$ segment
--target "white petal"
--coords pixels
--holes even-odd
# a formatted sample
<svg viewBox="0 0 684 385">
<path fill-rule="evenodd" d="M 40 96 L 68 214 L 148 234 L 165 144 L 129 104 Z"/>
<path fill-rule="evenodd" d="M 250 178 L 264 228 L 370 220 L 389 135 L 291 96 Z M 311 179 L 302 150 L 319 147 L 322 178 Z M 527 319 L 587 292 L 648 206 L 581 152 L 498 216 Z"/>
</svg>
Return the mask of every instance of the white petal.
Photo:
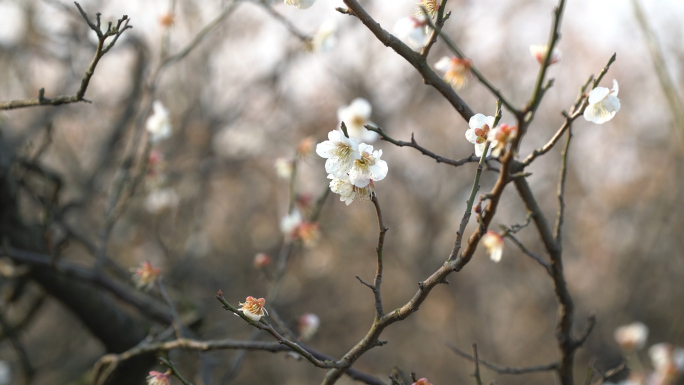
<svg viewBox="0 0 684 385">
<path fill-rule="evenodd" d="M 372 107 L 370 103 L 366 99 L 362 98 L 357 98 L 352 101 L 349 107 L 355 114 L 364 117 L 367 121 L 370 117 L 372 112 Z"/>
<path fill-rule="evenodd" d="M 614 79 L 613 82 L 613 87 L 611 91 L 611 95 L 612 94 L 616 96 L 617 96 L 619 91 L 619 88 L 617 80 Z"/>
<path fill-rule="evenodd" d="M 435 64 L 435 69 L 440 71 L 445 72 L 450 69 L 451 64 L 451 60 L 448 56 L 444 56 L 436 63 Z"/>
<path fill-rule="evenodd" d="M 477 136 L 475 133 L 475 129 L 470 129 L 466 131 L 465 136 L 467 140 L 471 143 L 476 144 L 477 142 Z"/>
<path fill-rule="evenodd" d="M 297 8 L 302 9 L 306 9 L 312 6 L 315 2 L 315 0 L 285 0 L 284 2 L 285 4 L 294 6 Z"/>
<path fill-rule="evenodd" d="M 485 146 L 486 146 L 486 142 L 482 142 L 484 143 L 477 143 L 474 145 L 475 149 L 475 154 L 477 157 L 481 157 L 483 153 Z"/>
<path fill-rule="evenodd" d="M 604 87 L 596 87 L 590 92 L 588 100 L 589 104 L 592 105 L 597 103 L 604 99 L 610 92 L 611 91 Z"/>
<path fill-rule="evenodd" d="M 316 149 L 316 153 L 320 156 L 324 158 L 329 158 L 334 155 L 334 150 L 335 150 L 337 146 L 331 141 L 325 141 L 318 144 L 317 145 Z"/>
</svg>

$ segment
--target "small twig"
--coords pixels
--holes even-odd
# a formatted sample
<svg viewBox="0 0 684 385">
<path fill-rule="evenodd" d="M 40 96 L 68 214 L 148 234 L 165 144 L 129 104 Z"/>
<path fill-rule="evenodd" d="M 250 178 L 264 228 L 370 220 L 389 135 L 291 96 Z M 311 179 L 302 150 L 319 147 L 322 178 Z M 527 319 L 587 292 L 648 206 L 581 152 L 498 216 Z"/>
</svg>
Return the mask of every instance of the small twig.
<svg viewBox="0 0 684 385">
<path fill-rule="evenodd" d="M 557 370 L 558 363 L 554 363 L 529 367 L 518 368 L 512 367 L 507 367 L 491 363 L 481 359 L 479 359 L 479 363 L 484 366 L 500 374 L 510 374 L 514 375 L 521 374 L 539 372 L 552 371 Z M 474 361 L 476 359 L 469 354 L 459 349 L 450 343 L 446 343 L 447 347 L 456 354 L 470 361 Z"/>
<path fill-rule="evenodd" d="M 112 28 L 110 23 L 105 33 L 100 30 L 100 13 L 97 14 L 97 22 L 93 23 L 78 2 L 74 2 L 76 6 L 89 27 L 97 34 L 98 42 L 95 54 L 90 65 L 81 81 L 81 85 L 74 96 L 59 96 L 52 98 L 46 98 L 44 89 L 40 88 L 38 98 L 33 99 L 15 100 L 7 102 L 0 102 L 0 110 L 8 110 L 27 107 L 48 105 L 55 106 L 72 103 L 81 102 L 91 103 L 84 98 L 87 89 L 96 67 L 99 61 L 114 45 L 123 32 L 133 27 L 128 24 L 130 20 L 125 14 L 118 21 L 116 27 Z M 109 37 L 113 37 L 112 41 L 105 47 L 105 42 Z"/>
<path fill-rule="evenodd" d="M 167 303 L 169 305 L 173 321 L 172 324 L 177 338 L 183 338 L 184 336 L 182 331 L 183 325 L 178 314 L 174 303 L 167 293 L 165 286 L 163 282 L 163 276 L 159 276 L 156 282 L 162 296 Z"/>
<path fill-rule="evenodd" d="M 561 164 L 559 172 L 559 177 L 557 189 L 557 195 L 558 205 L 554 235 L 555 240 L 562 249 L 562 228 L 565 210 L 565 201 L 564 197 L 568 165 L 568 161 L 569 149 L 572 137 L 572 129 L 570 126 L 567 132 L 567 138 L 566 143 L 561 153 Z"/>
<path fill-rule="evenodd" d="M 382 140 L 389 142 L 399 147 L 411 147 L 417 150 L 423 154 L 433 159 L 438 163 L 442 163 L 451 165 L 457 167 L 468 163 L 479 162 L 480 158 L 474 155 L 458 160 L 451 159 L 438 155 L 431 151 L 419 145 L 415 139 L 414 134 L 412 133 L 410 142 L 396 140 L 387 135 L 382 128 L 369 125 L 365 125 L 364 127 L 369 130 L 378 133 Z M 492 160 L 492 157 L 488 157 L 487 160 Z"/>
<path fill-rule="evenodd" d="M 163 357 L 158 358 L 162 364 L 168 367 L 171 371 L 171 373 L 185 385 L 194 385 L 188 381 L 184 378 L 183 377 L 176 368 L 170 361 Z"/>
<path fill-rule="evenodd" d="M 381 318 L 384 314 L 381 293 L 381 288 L 383 269 L 383 255 L 384 239 L 388 228 L 384 226 L 383 217 L 377 196 L 373 193 L 371 199 L 375 207 L 378 221 L 379 231 L 378 241 L 376 249 L 377 257 L 377 265 L 375 278 L 372 287 L 375 299 L 375 303 L 376 319 Z"/>
<path fill-rule="evenodd" d="M 266 0 L 255 0 L 254 2 L 262 6 L 267 10 L 269 14 L 281 23 L 288 31 L 299 39 L 306 44 L 312 42 L 312 37 L 300 31 L 297 27 L 281 14 L 276 11 Z"/>
<path fill-rule="evenodd" d="M 592 314 L 588 317 L 587 321 L 587 325 L 584 331 L 580 337 L 575 340 L 575 344 L 576 348 L 578 348 L 582 346 L 593 330 L 596 324 L 596 316 Z"/>
<path fill-rule="evenodd" d="M 474 371 L 472 375 L 475 379 L 476 385 L 482 385 L 482 382 L 480 374 L 479 364 L 479 360 L 477 348 L 477 344 L 473 342 L 472 346 L 473 358 L 474 367 Z"/>
<path fill-rule="evenodd" d="M 444 12 L 447 4 L 447 0 L 442 0 L 436 15 L 437 17 L 427 42 L 424 46 L 421 52 L 421 56 L 425 61 L 429 54 L 431 48 L 435 43 L 440 32 L 444 24 L 451 14 L 450 12 L 445 14 Z M 420 7 L 421 10 L 426 19 L 431 19 L 431 15 L 428 13 L 426 8 L 421 4 Z"/>
<path fill-rule="evenodd" d="M 532 252 L 525 247 L 513 234 L 509 232 L 504 232 L 504 236 L 512 240 L 514 244 L 519 247 L 521 251 L 525 254 L 530 257 L 542 266 L 547 272 L 547 273 L 551 274 L 551 269 L 549 264 L 540 256 Z"/>
</svg>

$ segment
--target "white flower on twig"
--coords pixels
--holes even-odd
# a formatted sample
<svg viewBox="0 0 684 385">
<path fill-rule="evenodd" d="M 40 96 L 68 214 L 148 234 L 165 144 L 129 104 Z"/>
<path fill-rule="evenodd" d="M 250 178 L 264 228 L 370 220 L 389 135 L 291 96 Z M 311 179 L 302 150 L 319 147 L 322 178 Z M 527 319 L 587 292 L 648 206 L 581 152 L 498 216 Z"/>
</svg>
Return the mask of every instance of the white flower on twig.
<svg viewBox="0 0 684 385">
<path fill-rule="evenodd" d="M 320 321 L 319 317 L 315 314 L 311 313 L 306 313 L 299 318 L 298 327 L 299 325 L 299 334 L 300 340 L 305 341 L 309 340 L 314 336 L 318 329 L 320 325 Z"/>
<path fill-rule="evenodd" d="M 452 87 L 458 90 L 462 88 L 467 84 L 468 78 L 472 64 L 471 60 L 463 58 L 444 56 L 435 65 L 435 69 L 444 73 L 444 81 L 452 85 Z"/>
<path fill-rule="evenodd" d="M 370 120 L 372 109 L 371 105 L 365 98 L 357 98 L 352 101 L 350 105 L 342 107 L 338 109 L 338 120 L 345 123 L 349 137 L 364 142 L 375 142 L 379 136 L 376 132 L 367 130 L 364 126 L 368 124 L 371 125 L 375 125 Z"/>
<path fill-rule="evenodd" d="M 640 322 L 635 322 L 631 324 L 618 327 L 614 332 L 614 337 L 617 343 L 626 351 L 630 351 L 642 349 L 646 342 L 648 336 L 649 330 L 647 326 Z"/>
<path fill-rule="evenodd" d="M 548 45 L 531 45 L 529 48 L 531 55 L 541 64 L 543 64 L 546 55 L 548 51 Z M 560 61 L 562 57 L 562 51 L 555 46 L 551 53 L 551 57 L 549 63 L 550 64 L 554 64 Z"/>
<path fill-rule="evenodd" d="M 416 16 L 400 18 L 395 23 L 393 29 L 394 35 L 408 46 L 415 51 L 420 51 L 428 41 L 428 35 L 426 29 L 427 22 L 424 16 L 421 14 Z"/>
<path fill-rule="evenodd" d="M 172 128 L 168 111 L 159 100 L 153 103 L 153 114 L 148 119 L 146 123 L 146 128 L 149 133 L 151 142 L 156 143 L 171 136 L 172 132 Z"/>
<path fill-rule="evenodd" d="M 331 179 L 329 186 L 332 192 L 340 195 L 340 201 L 343 201 L 348 206 L 357 198 L 364 201 L 369 201 L 374 190 L 374 185 L 372 182 L 362 188 L 355 186 L 350 182 L 348 177 L 338 178 L 329 173 L 328 178 Z"/>
<path fill-rule="evenodd" d="M 613 79 L 613 88 L 610 90 L 604 87 L 595 87 L 590 93 L 588 99 L 589 104 L 584 111 L 584 118 L 588 121 L 598 124 L 601 124 L 611 120 L 620 109 L 620 101 L 617 96 L 619 91 L 619 87 L 617 81 Z"/>
<path fill-rule="evenodd" d="M 518 130 L 516 126 L 510 126 L 506 124 L 502 124 L 489 131 L 487 138 L 491 143 L 492 150 L 491 152 L 493 157 L 498 157 L 508 144 L 512 142 L 516 138 Z"/>
<path fill-rule="evenodd" d="M 354 160 L 354 164 L 349 173 L 349 181 L 355 186 L 361 188 L 365 187 L 372 181 L 378 181 L 384 179 L 388 172 L 388 166 L 386 162 L 380 159 L 382 155 L 382 150 L 373 151 L 373 146 L 363 143 L 359 144 L 359 151 L 361 155 L 359 159 Z"/>
<path fill-rule="evenodd" d="M 495 120 L 494 116 L 487 116 L 478 113 L 470 118 L 469 123 L 470 129 L 466 130 L 465 136 L 467 140 L 475 145 L 475 155 L 479 157 L 482 156 L 487 140 L 489 132 L 492 128 Z M 491 152 L 491 148 L 490 148 L 487 155 Z"/>
<path fill-rule="evenodd" d="M 268 315 L 268 311 L 264 308 L 265 302 L 264 298 L 255 299 L 254 297 L 248 296 L 245 303 L 238 303 L 242 306 L 241 309 L 242 313 L 250 319 L 258 323 L 264 315 Z"/>
<path fill-rule="evenodd" d="M 502 237 L 497 232 L 489 231 L 483 236 L 482 241 L 483 245 L 485 246 L 490 256 L 491 260 L 498 263 L 501 259 L 504 247 L 504 241 Z"/>
<path fill-rule="evenodd" d="M 341 131 L 336 130 L 329 132 L 328 136 L 329 140 L 319 143 L 316 148 L 316 153 L 320 156 L 327 159 L 325 165 L 326 172 L 340 177 L 346 177 L 353 166 L 355 160 L 361 157 L 358 144 L 355 139 L 345 137 Z"/>
</svg>

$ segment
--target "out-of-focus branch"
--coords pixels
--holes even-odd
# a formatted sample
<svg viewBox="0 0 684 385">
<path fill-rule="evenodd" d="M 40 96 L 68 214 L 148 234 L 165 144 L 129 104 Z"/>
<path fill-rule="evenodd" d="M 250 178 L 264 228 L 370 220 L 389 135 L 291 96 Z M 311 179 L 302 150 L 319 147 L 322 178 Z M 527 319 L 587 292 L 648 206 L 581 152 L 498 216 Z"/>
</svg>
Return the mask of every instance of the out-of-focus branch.
<svg viewBox="0 0 684 385">
<path fill-rule="evenodd" d="M 84 98 L 88 86 L 99 60 L 113 47 L 120 36 L 128 29 L 133 28 L 129 23 L 130 19 L 125 14 L 117 22 L 116 26 L 113 27 L 111 22 L 109 23 L 106 31 L 102 32 L 101 28 L 100 13 L 96 13 L 96 22 L 92 22 L 86 13 L 81 7 L 79 3 L 75 2 L 76 7 L 90 28 L 97 34 L 98 42 L 95 54 L 81 82 L 80 88 L 77 90 L 76 95 L 70 96 L 59 96 L 52 98 L 46 98 L 44 88 L 40 88 L 38 98 L 33 99 L 15 100 L 7 102 L 0 102 L 0 110 L 8 110 L 27 107 L 48 105 L 55 106 L 72 103 L 81 102 L 90 102 Z M 114 38 L 106 46 L 106 40 L 111 37 Z"/>
<path fill-rule="evenodd" d="M 433 27 L 427 42 L 424 46 L 421 52 L 421 57 L 425 60 L 427 59 L 430 50 L 436 41 L 446 20 L 450 17 L 450 12 L 445 14 L 445 8 L 448 0 L 442 0 L 436 15 L 436 20 Z M 421 5 L 420 7 L 428 22 L 432 24 L 431 16 L 428 13 L 424 6 Z"/>
<path fill-rule="evenodd" d="M 473 357 L 474 371 L 472 375 L 476 381 L 476 385 L 483 385 L 482 380 L 480 374 L 479 362 L 479 358 L 477 348 L 477 344 L 473 342 L 472 347 Z"/>
<path fill-rule="evenodd" d="M 656 36 L 648 21 L 646 16 L 638 0 L 632 0 L 635 16 L 641 30 L 644 35 L 649 52 L 652 59 L 655 71 L 666 99 L 676 127 L 680 130 L 680 139 L 684 138 L 684 109 L 684 105 L 675 85 L 676 83 L 669 74 L 665 61 Z"/>
<path fill-rule="evenodd" d="M 479 363 L 488 368 L 500 374 L 513 374 L 513 375 L 539 372 L 552 371 L 557 369 L 557 363 L 553 363 L 545 365 L 541 365 L 523 368 L 507 367 L 491 363 L 485 360 L 479 359 Z M 457 348 L 451 344 L 447 343 L 446 346 L 456 354 L 470 361 L 475 361 L 475 357 Z"/>
<path fill-rule="evenodd" d="M 274 9 L 267 1 L 263 0 L 255 0 L 254 2 L 264 7 L 270 15 L 281 23 L 288 31 L 299 39 L 304 43 L 310 43 L 312 39 L 311 37 L 301 31 L 285 17 Z"/>
<path fill-rule="evenodd" d="M 410 142 L 404 141 L 396 140 L 387 135 L 381 127 L 376 127 L 369 125 L 365 125 L 364 127 L 379 134 L 382 140 L 389 142 L 399 147 L 411 147 L 422 153 L 422 154 L 434 159 L 438 163 L 445 163 L 457 167 L 467 163 L 479 162 L 480 158 L 474 155 L 458 160 L 455 160 L 438 155 L 424 147 L 420 146 L 415 139 L 413 133 L 412 133 Z M 489 156 L 488 160 L 493 159 Z"/>
<path fill-rule="evenodd" d="M 391 48 L 406 60 L 422 75 L 424 83 L 433 87 L 444 96 L 467 122 L 474 114 L 470 108 L 460 97 L 449 84 L 448 84 L 429 67 L 423 57 L 380 26 L 366 11 L 356 0 L 344 0 L 344 2 L 352 13 L 386 46 Z"/>
<path fill-rule="evenodd" d="M 180 373 L 172 362 L 167 359 L 163 357 L 158 358 L 162 364 L 169 368 L 169 369 L 174 376 L 185 385 L 193 385 L 193 384 L 186 380 Z"/>
<path fill-rule="evenodd" d="M 509 232 L 507 232 L 503 235 L 513 241 L 516 245 L 522 252 L 530 257 L 542 266 L 547 272 L 547 273 L 551 274 L 551 269 L 549 264 L 540 256 L 534 253 L 525 247 L 523 243 L 519 240 L 514 235 Z"/>
</svg>

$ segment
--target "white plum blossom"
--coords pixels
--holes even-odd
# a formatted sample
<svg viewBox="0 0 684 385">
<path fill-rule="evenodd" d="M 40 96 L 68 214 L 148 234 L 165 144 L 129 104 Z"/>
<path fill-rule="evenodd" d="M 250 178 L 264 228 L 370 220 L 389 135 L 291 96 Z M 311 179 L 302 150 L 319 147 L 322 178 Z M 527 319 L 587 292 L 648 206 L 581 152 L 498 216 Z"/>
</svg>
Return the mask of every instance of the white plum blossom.
<svg viewBox="0 0 684 385">
<path fill-rule="evenodd" d="M 295 207 L 290 214 L 286 215 L 281 218 L 280 227 L 281 231 L 287 236 L 293 236 L 298 228 L 301 226 L 304 221 L 302 216 L 299 210 Z"/>
<path fill-rule="evenodd" d="M 616 341 L 624 350 L 629 351 L 638 350 L 643 348 L 646 342 L 648 336 L 649 330 L 647 326 L 640 322 L 633 322 L 635 323 L 618 327 L 614 332 L 614 337 Z"/>
<path fill-rule="evenodd" d="M 169 112 L 160 101 L 155 101 L 153 104 L 153 114 L 148 119 L 146 123 L 146 128 L 149 133 L 151 142 L 156 143 L 171 136 L 172 132 L 172 125 L 171 127 Z"/>
<path fill-rule="evenodd" d="M 466 130 L 465 136 L 467 140 L 475 145 L 475 155 L 479 157 L 482 156 L 487 140 L 489 131 L 493 127 L 495 119 L 493 116 L 487 116 L 478 113 L 470 118 L 469 123 L 470 129 Z M 491 147 L 487 154 L 488 156 L 491 151 Z"/>
<path fill-rule="evenodd" d="M 336 33 L 337 31 L 337 23 L 334 19 L 330 19 L 323 22 L 318 29 L 314 35 L 311 42 L 313 52 L 327 52 L 331 50 L 336 45 L 337 41 Z"/>
<path fill-rule="evenodd" d="M 340 201 L 344 202 L 348 206 L 357 198 L 364 201 L 369 201 L 372 193 L 374 191 L 372 182 L 367 185 L 366 187 L 362 188 L 355 186 L 350 182 L 348 177 L 338 178 L 331 174 L 329 174 L 327 179 L 331 179 L 329 186 L 332 192 L 340 195 Z"/>
<path fill-rule="evenodd" d="M 546 55 L 548 51 L 548 45 L 531 45 L 529 48 L 531 55 L 541 64 L 543 64 Z M 551 53 L 551 57 L 549 63 L 550 64 L 554 64 L 560 61 L 562 57 L 562 51 L 555 46 Z"/>
<path fill-rule="evenodd" d="M 372 109 L 371 105 L 365 98 L 355 98 L 349 106 L 342 107 L 338 109 L 338 120 L 345 123 L 349 137 L 364 142 L 375 142 L 379 136 L 376 132 L 367 130 L 364 126 L 367 124 L 374 125 L 370 120 Z"/>
<path fill-rule="evenodd" d="M 415 16 L 401 18 L 395 22 L 393 29 L 393 34 L 408 46 L 415 51 L 420 51 L 427 42 L 428 38 L 427 30 L 426 29 L 427 21 L 424 16 L 422 14 Z"/>
<path fill-rule="evenodd" d="M 318 329 L 320 325 L 320 318 L 316 314 L 310 313 L 306 313 L 299 318 L 298 327 L 299 325 L 300 340 L 305 341 L 309 340 L 314 336 Z"/>
<path fill-rule="evenodd" d="M 584 111 L 584 118 L 588 121 L 598 124 L 601 124 L 611 120 L 620 109 L 620 101 L 617 96 L 618 95 L 619 87 L 617 82 L 614 78 L 613 83 L 613 88 L 610 90 L 604 87 L 595 87 L 590 93 L 588 99 L 589 104 Z"/>
<path fill-rule="evenodd" d="M 258 322 L 264 315 L 268 315 L 267 311 L 264 307 L 265 303 L 265 299 L 261 298 L 257 299 L 249 295 L 246 299 L 245 303 L 238 303 L 242 306 L 241 309 L 242 313 L 246 316 L 253 321 Z"/>
<path fill-rule="evenodd" d="M 160 213 L 167 209 L 172 209 L 178 206 L 180 201 L 180 197 L 173 188 L 160 188 L 162 189 L 157 189 L 148 194 L 144 202 L 144 206 L 147 211 L 154 214 Z"/>
<path fill-rule="evenodd" d="M 358 144 L 353 138 L 348 138 L 344 136 L 343 132 L 336 130 L 329 132 L 328 136 L 329 140 L 318 144 L 316 148 L 316 153 L 320 156 L 327 159 L 325 165 L 325 169 L 327 173 L 340 177 L 346 177 L 353 166 L 355 160 L 361 157 Z"/>
<path fill-rule="evenodd" d="M 292 159 L 288 158 L 281 157 L 277 158 L 274 164 L 278 177 L 285 180 L 289 180 L 291 178 L 294 167 L 294 163 Z"/>
<path fill-rule="evenodd" d="M 380 159 L 382 155 L 382 150 L 373 151 L 373 146 L 363 143 L 359 144 L 360 158 L 355 160 L 353 166 L 349 172 L 349 179 L 352 184 L 357 187 L 362 188 L 366 187 L 372 181 L 378 181 L 384 179 L 388 172 L 388 166 L 386 162 Z"/>
<path fill-rule="evenodd" d="M 483 245 L 485 246 L 490 256 L 491 260 L 498 263 L 501 259 L 504 247 L 504 241 L 502 237 L 497 232 L 489 231 L 483 236 L 482 241 Z"/>
<path fill-rule="evenodd" d="M 309 8 L 314 4 L 316 0 L 284 0 L 285 4 L 293 6 L 300 9 L 305 9 Z"/>
<path fill-rule="evenodd" d="M 466 85 L 472 64 L 471 60 L 463 58 L 444 56 L 435 65 L 435 69 L 444 73 L 444 81 L 450 84 L 457 90 L 462 88 Z"/>
</svg>

